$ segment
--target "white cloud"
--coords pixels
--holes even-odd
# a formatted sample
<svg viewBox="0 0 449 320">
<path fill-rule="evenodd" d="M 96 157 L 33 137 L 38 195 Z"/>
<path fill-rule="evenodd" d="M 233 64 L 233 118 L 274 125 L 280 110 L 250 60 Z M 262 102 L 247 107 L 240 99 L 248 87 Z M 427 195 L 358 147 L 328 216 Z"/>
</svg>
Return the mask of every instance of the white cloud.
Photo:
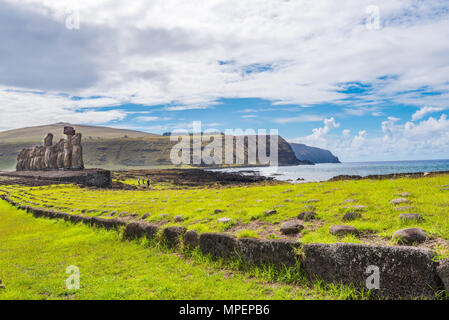
<svg viewBox="0 0 449 320">
<path fill-rule="evenodd" d="M 449 45 L 449 24 L 446 1 L 381 0 L 374 3 L 380 8 L 381 30 L 369 30 L 363 23 L 367 16 L 366 8 L 373 4 L 372 0 L 347 0 L 343 1 L 217 0 L 184 1 L 178 0 L 136 0 L 131 3 L 115 0 L 84 0 L 76 1 L 81 23 L 79 30 L 67 30 L 64 25 L 69 10 L 74 9 L 72 0 L 1 0 L 0 26 L 3 50 L 0 56 L 0 85 L 10 88 L 23 88 L 44 91 L 41 98 L 46 101 L 46 108 L 53 108 L 57 114 L 61 107 L 54 94 L 62 92 L 72 95 L 109 97 L 113 100 L 147 105 L 179 103 L 179 106 L 167 107 L 167 111 L 202 109 L 221 98 L 237 98 L 254 97 L 273 100 L 277 105 L 288 104 L 311 105 L 319 103 L 348 103 L 347 96 L 356 96 L 354 103 L 361 106 L 383 100 L 411 105 L 436 107 L 445 105 L 449 102 L 448 67 Z M 351 94 L 343 90 L 347 81 L 372 84 L 363 95 Z M 437 95 L 423 95 L 419 92 L 424 87 L 442 93 Z M 12 105 L 1 103 L 2 112 L 11 113 Z M 360 114 L 368 111 L 358 108 L 351 112 Z M 380 116 L 379 110 L 372 113 Z M 6 31 L 14 28 L 14 33 Z"/>
<path fill-rule="evenodd" d="M 439 119 L 431 117 L 429 119 L 418 122 L 412 122 L 410 121 L 400 124 L 400 119 L 394 117 L 390 117 L 381 123 L 381 128 L 384 136 L 370 136 L 367 130 L 360 130 L 357 135 L 351 136 L 349 129 L 343 129 L 341 135 L 334 135 L 324 134 L 326 127 L 314 129 L 312 135 L 289 140 L 293 142 L 299 142 L 328 149 L 338 156 L 343 161 L 374 161 L 379 160 L 428 159 L 441 159 L 448 158 L 449 154 L 447 150 L 449 143 L 449 120 L 444 113 Z"/>
<path fill-rule="evenodd" d="M 297 123 L 308 122 L 316 122 L 324 120 L 322 116 L 312 115 L 303 115 L 305 116 L 290 117 L 280 118 L 276 118 L 272 121 L 279 124 Z"/>
<path fill-rule="evenodd" d="M 426 115 L 444 110 L 444 108 L 438 107 L 430 107 L 426 106 L 426 107 L 421 108 L 415 112 L 412 116 L 412 121 L 415 121 L 424 118 Z"/>
</svg>

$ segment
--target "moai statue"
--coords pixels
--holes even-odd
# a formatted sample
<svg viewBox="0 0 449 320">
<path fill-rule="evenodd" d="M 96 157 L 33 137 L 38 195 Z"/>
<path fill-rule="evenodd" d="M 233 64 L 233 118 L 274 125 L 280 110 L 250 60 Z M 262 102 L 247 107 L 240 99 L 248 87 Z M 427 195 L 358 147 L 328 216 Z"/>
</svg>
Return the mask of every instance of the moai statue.
<svg viewBox="0 0 449 320">
<path fill-rule="evenodd" d="M 75 134 L 75 132 L 74 128 L 70 127 L 66 126 L 68 127 L 64 127 L 64 133 L 67 137 L 64 141 L 64 169 L 71 169 L 72 161 L 72 139 Z"/>
<path fill-rule="evenodd" d="M 38 158 L 40 154 L 40 151 L 38 146 L 34 147 L 32 152 L 31 167 L 30 169 L 34 171 L 37 170 L 38 170 Z"/>
<path fill-rule="evenodd" d="M 48 133 L 44 140 L 45 155 L 44 156 L 44 169 L 52 169 L 51 166 L 51 159 L 53 151 L 53 134 L 49 133 Z"/>
<path fill-rule="evenodd" d="M 42 146 L 40 146 L 39 149 L 39 153 L 37 163 L 37 170 L 44 170 L 45 168 L 45 154 L 46 148 Z"/>
<path fill-rule="evenodd" d="M 72 151 L 71 156 L 72 157 L 71 164 L 71 169 L 78 170 L 83 170 L 84 168 L 83 157 L 83 153 L 81 144 L 81 140 L 82 136 L 81 133 L 76 133 L 72 138 L 71 143 L 72 147 Z"/>
<path fill-rule="evenodd" d="M 63 169 L 64 167 L 64 139 L 60 139 L 60 140 L 57 144 L 57 168 L 59 169 Z"/>
<path fill-rule="evenodd" d="M 72 149 L 71 140 L 71 136 L 68 136 L 67 139 L 64 140 L 63 145 L 63 168 L 66 169 L 70 169 L 71 167 Z"/>
<path fill-rule="evenodd" d="M 30 169 L 31 171 L 32 160 L 33 150 L 31 149 L 27 149 L 25 156 L 25 169 L 29 171 Z"/>
<path fill-rule="evenodd" d="M 16 171 L 23 171 L 25 168 L 25 159 L 26 149 L 22 149 L 18 155 L 17 158 Z"/>
<path fill-rule="evenodd" d="M 58 145 L 56 144 L 49 147 L 51 148 L 50 155 L 49 163 L 49 168 L 50 170 L 54 170 L 58 169 L 58 165 L 57 161 L 58 157 Z"/>
</svg>

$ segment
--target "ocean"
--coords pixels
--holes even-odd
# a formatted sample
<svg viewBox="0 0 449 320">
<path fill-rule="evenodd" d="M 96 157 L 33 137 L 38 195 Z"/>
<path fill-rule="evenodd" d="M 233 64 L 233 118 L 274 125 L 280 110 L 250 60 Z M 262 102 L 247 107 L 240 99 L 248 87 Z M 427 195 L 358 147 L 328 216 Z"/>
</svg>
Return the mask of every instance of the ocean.
<svg viewBox="0 0 449 320">
<path fill-rule="evenodd" d="M 291 180 L 298 183 L 302 182 L 325 181 L 339 175 L 358 175 L 362 176 L 401 173 L 431 172 L 438 171 L 449 171 L 449 160 L 417 160 L 413 161 L 396 161 L 374 162 L 350 162 L 338 164 L 323 164 L 277 167 L 278 168 L 266 167 L 236 168 L 217 169 L 213 171 L 236 172 L 240 172 L 243 174 L 252 174 L 248 171 L 254 171 L 261 175 L 265 176 L 272 177 L 278 180 Z"/>
</svg>

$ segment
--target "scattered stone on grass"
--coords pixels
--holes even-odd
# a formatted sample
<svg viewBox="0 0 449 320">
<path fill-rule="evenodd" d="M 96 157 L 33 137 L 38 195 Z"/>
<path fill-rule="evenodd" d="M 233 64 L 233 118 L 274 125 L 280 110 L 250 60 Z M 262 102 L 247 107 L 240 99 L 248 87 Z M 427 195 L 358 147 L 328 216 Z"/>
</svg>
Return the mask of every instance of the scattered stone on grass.
<svg viewBox="0 0 449 320">
<path fill-rule="evenodd" d="M 318 199 L 310 199 L 305 201 L 307 203 L 315 203 L 321 201 Z"/>
<path fill-rule="evenodd" d="M 144 220 L 150 216 L 152 214 L 147 213 L 145 214 L 141 217 L 141 220 Z"/>
<path fill-rule="evenodd" d="M 403 229 L 396 231 L 393 235 L 393 239 L 397 239 L 400 244 L 404 244 L 409 245 L 416 243 L 421 243 L 425 241 L 426 239 L 426 234 L 424 230 L 420 228 L 406 228 L 408 229 Z"/>
<path fill-rule="evenodd" d="M 184 216 L 182 215 L 177 215 L 174 217 L 174 221 L 177 222 L 183 222 L 184 220 Z"/>
<path fill-rule="evenodd" d="M 285 235 L 297 234 L 298 233 L 303 229 L 304 229 L 304 226 L 298 222 L 293 220 L 292 220 L 290 221 L 289 221 L 282 223 L 280 228 L 280 232 Z"/>
<path fill-rule="evenodd" d="M 169 215 L 167 214 L 160 214 L 159 217 L 161 217 L 163 219 L 169 220 Z"/>
<path fill-rule="evenodd" d="M 289 199 L 284 199 L 284 202 L 291 202 L 293 200 Z"/>
<path fill-rule="evenodd" d="M 417 214 L 401 214 L 399 217 L 400 220 L 405 221 L 422 221 L 423 219 L 423 217 L 421 215 Z"/>
<path fill-rule="evenodd" d="M 402 192 L 404 193 L 399 193 L 393 194 L 396 196 L 404 197 L 408 197 L 412 195 L 410 192 Z"/>
<path fill-rule="evenodd" d="M 400 207 L 395 207 L 394 210 L 397 211 L 408 211 L 417 209 L 416 207 L 412 206 L 398 206 Z"/>
<path fill-rule="evenodd" d="M 343 202 L 345 203 L 355 203 L 359 201 L 360 200 L 354 199 L 348 199 Z"/>
<path fill-rule="evenodd" d="M 346 225 L 332 225 L 329 230 L 330 233 L 337 236 L 344 236 L 348 234 L 358 235 L 359 232 L 358 231 L 355 227 Z"/>
<path fill-rule="evenodd" d="M 351 221 L 362 217 L 362 215 L 360 213 L 356 212 L 348 212 L 343 216 L 342 220 L 345 221 Z"/>
<path fill-rule="evenodd" d="M 229 223 L 233 220 L 230 218 L 225 217 L 217 219 L 218 223 Z"/>
<path fill-rule="evenodd" d="M 398 199 L 394 199 L 390 201 L 390 204 L 395 205 L 403 204 L 411 202 L 408 199 L 404 198 L 396 198 Z"/>
<path fill-rule="evenodd" d="M 214 215 L 215 214 L 223 213 L 223 210 L 219 209 L 215 209 L 214 211 Z"/>
<path fill-rule="evenodd" d="M 316 218 L 316 212 L 312 211 L 304 211 L 300 213 L 297 218 L 301 220 L 308 221 Z"/>
<path fill-rule="evenodd" d="M 269 216 L 270 215 L 278 214 L 277 213 L 277 211 L 275 210 L 266 210 L 265 212 L 264 210 L 264 214 Z"/>
</svg>

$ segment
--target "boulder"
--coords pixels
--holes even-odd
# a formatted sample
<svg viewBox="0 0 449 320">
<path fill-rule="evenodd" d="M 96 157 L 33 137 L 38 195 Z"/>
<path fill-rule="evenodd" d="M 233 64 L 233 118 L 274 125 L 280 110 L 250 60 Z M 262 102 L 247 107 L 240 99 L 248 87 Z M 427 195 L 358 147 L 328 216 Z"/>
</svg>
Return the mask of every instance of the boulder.
<svg viewBox="0 0 449 320">
<path fill-rule="evenodd" d="M 223 210 L 219 209 L 215 209 L 214 211 L 214 215 L 215 214 L 223 213 Z"/>
<path fill-rule="evenodd" d="M 408 203 L 409 203 L 409 200 L 405 198 L 396 198 L 398 199 L 394 199 L 390 201 L 390 204 L 395 205 L 403 204 Z"/>
<path fill-rule="evenodd" d="M 361 218 L 363 216 L 359 213 L 355 212 L 348 212 L 343 216 L 342 220 L 345 221 L 350 221 Z"/>
<path fill-rule="evenodd" d="M 200 241 L 200 248 L 203 254 L 209 254 L 215 258 L 228 258 L 232 257 L 236 255 L 236 249 L 237 241 L 235 237 L 231 235 L 226 234 L 210 233 L 204 233 L 200 235 L 199 243 Z"/>
<path fill-rule="evenodd" d="M 387 298 L 400 298 L 404 299 L 420 297 L 429 298 L 435 298 L 434 290 L 439 290 L 443 286 L 436 271 L 438 263 L 434 262 L 435 253 L 431 250 L 412 247 L 392 247 L 345 243 L 335 244 L 306 244 L 303 248 L 304 257 L 302 263 L 305 272 L 311 278 L 317 277 L 327 282 L 338 283 L 342 282 L 347 285 L 353 285 L 359 288 L 366 288 L 369 276 L 373 274 L 373 269 L 377 269 L 379 273 L 379 289 L 371 289 L 374 295 Z"/>
<path fill-rule="evenodd" d="M 197 231 L 193 230 L 188 230 L 184 235 L 184 248 L 192 250 L 198 247 L 199 245 L 199 234 Z"/>
<path fill-rule="evenodd" d="M 437 272 L 444 285 L 447 292 L 449 292 L 449 259 L 443 259 L 445 260 L 441 260 L 438 267 L 437 268 Z"/>
<path fill-rule="evenodd" d="M 117 229 L 122 226 L 126 226 L 126 222 L 122 220 L 118 219 L 107 219 L 100 217 L 91 217 L 91 224 L 97 227 L 104 228 L 109 230 L 113 229 Z"/>
<path fill-rule="evenodd" d="M 301 220 L 308 221 L 316 218 L 316 212 L 312 211 L 304 211 L 300 213 L 297 218 Z"/>
<path fill-rule="evenodd" d="M 425 241 L 426 239 L 426 234 L 424 230 L 420 228 L 406 228 L 408 229 L 403 229 L 396 231 L 393 235 L 393 239 L 397 239 L 399 243 L 403 244 L 410 245 L 414 243 L 420 243 Z"/>
<path fill-rule="evenodd" d="M 237 241 L 237 252 L 244 261 L 257 266 L 272 265 L 279 268 L 296 266 L 297 261 L 297 249 L 299 249 L 301 245 L 296 241 L 280 239 L 271 239 L 265 240 L 250 238 L 242 238 Z"/>
<path fill-rule="evenodd" d="M 348 234 L 358 235 L 358 231 L 355 227 L 346 225 L 332 225 L 329 230 L 330 233 L 337 236 L 344 236 Z"/>
<path fill-rule="evenodd" d="M 289 221 L 282 223 L 280 228 L 280 232 L 285 235 L 297 234 L 298 233 L 303 229 L 304 229 L 304 226 L 298 222 L 293 220 L 292 220 L 290 221 Z"/>
<path fill-rule="evenodd" d="M 124 239 L 130 240 L 145 237 L 149 239 L 152 239 L 156 237 L 159 229 L 157 226 L 143 221 L 136 221 L 130 223 L 126 225 L 123 236 Z"/>
<path fill-rule="evenodd" d="M 170 248 L 175 248 L 179 246 L 181 238 L 184 234 L 186 232 L 186 228 L 185 227 L 175 226 L 171 226 L 173 227 L 168 227 L 163 230 L 162 235 L 162 241 Z"/>
</svg>

